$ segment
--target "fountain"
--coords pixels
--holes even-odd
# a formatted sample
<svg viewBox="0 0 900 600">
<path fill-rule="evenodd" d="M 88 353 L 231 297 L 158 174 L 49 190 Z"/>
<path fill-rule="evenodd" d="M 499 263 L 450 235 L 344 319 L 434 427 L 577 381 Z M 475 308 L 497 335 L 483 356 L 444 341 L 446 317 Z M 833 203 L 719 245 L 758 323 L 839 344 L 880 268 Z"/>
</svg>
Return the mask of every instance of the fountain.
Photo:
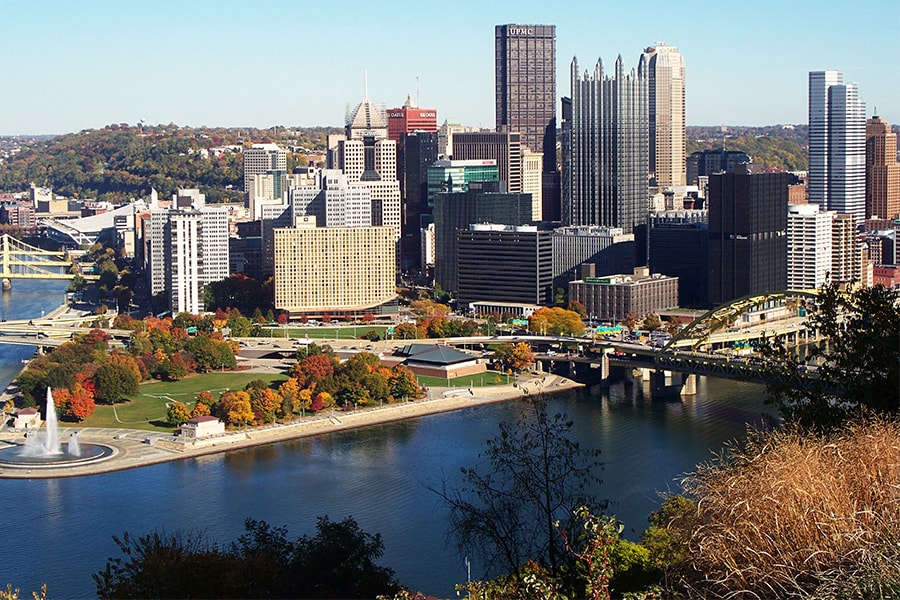
<svg viewBox="0 0 900 600">
<path fill-rule="evenodd" d="M 25 443 L 0 450 L 0 466 L 19 468 L 49 468 L 79 465 L 108 457 L 113 454 L 113 448 L 99 444 L 81 443 L 75 432 L 69 438 L 64 450 L 61 443 L 56 409 L 50 388 L 48 387 L 46 397 L 46 415 L 44 428 L 36 432 L 27 434 Z"/>
</svg>

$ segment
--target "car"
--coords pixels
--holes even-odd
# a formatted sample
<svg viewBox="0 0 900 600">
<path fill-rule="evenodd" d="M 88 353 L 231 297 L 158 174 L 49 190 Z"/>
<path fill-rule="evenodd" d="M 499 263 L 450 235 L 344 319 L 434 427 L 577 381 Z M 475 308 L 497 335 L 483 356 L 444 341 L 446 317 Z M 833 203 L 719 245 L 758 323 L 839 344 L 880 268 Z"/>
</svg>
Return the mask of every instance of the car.
<svg viewBox="0 0 900 600">
<path fill-rule="evenodd" d="M 548 355 L 546 356 L 556 356 L 557 354 L 557 352 L 552 350 L 548 350 L 546 354 Z"/>
</svg>

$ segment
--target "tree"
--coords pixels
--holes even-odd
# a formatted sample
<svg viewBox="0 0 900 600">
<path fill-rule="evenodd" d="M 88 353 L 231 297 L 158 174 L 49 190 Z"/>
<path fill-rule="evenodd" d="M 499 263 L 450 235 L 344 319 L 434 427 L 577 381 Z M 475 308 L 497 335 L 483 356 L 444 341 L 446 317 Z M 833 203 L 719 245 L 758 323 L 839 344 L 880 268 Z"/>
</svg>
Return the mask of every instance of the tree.
<svg viewBox="0 0 900 600">
<path fill-rule="evenodd" d="M 419 337 L 418 332 L 418 328 L 414 325 L 410 323 L 402 323 L 395 327 L 393 336 L 395 340 L 417 339 Z"/>
<path fill-rule="evenodd" d="M 653 313 L 648 313 L 645 317 L 642 323 L 642 328 L 648 331 L 655 331 L 661 328 L 663 324 L 661 320 L 657 315 Z"/>
<path fill-rule="evenodd" d="M 391 374 L 388 380 L 390 394 L 395 400 L 404 399 L 417 399 L 421 393 L 414 374 L 406 367 L 402 365 L 397 365 L 391 369 Z"/>
<path fill-rule="evenodd" d="M 520 371 L 524 369 L 530 364 L 534 362 L 534 354 L 529 344 L 525 342 L 520 342 L 516 344 L 508 343 L 499 345 L 495 351 L 495 358 L 500 361 L 504 368 Z"/>
<path fill-rule="evenodd" d="M 767 360 L 772 381 L 767 387 L 770 402 L 776 404 L 784 420 L 819 429 L 830 429 L 865 411 L 894 415 L 900 414 L 900 362 L 897 358 L 900 339 L 900 292 L 880 285 L 860 288 L 848 293 L 841 291 L 836 284 L 826 284 L 820 290 L 814 305 L 810 304 L 807 328 L 818 332 L 828 343 L 808 345 L 806 357 L 801 357 L 780 338 L 771 339 L 761 352 Z M 806 385 L 797 385 L 802 378 Z"/>
<path fill-rule="evenodd" d="M 307 388 L 315 385 L 334 373 L 336 366 L 336 362 L 332 355 L 322 354 L 318 354 L 309 356 L 294 364 L 291 369 L 290 376 L 296 379 L 300 388 Z"/>
<path fill-rule="evenodd" d="M 249 394 L 244 391 L 225 392 L 220 398 L 216 406 L 217 415 L 221 418 L 228 424 L 234 426 L 245 426 L 253 423 L 255 416 L 251 407 Z"/>
<path fill-rule="evenodd" d="M 96 390 L 96 398 L 103 403 L 114 404 L 126 397 L 137 393 L 141 378 L 140 369 L 132 357 L 118 352 L 111 353 L 106 362 L 98 366 L 93 376 L 93 380 Z"/>
<path fill-rule="evenodd" d="M 546 402 L 541 399 L 532 403 L 522 404 L 520 413 L 515 422 L 500 422 L 498 434 L 485 442 L 479 457 L 485 463 L 482 468 L 461 468 L 463 483 L 457 490 L 437 491 L 450 508 L 450 533 L 460 551 L 480 556 L 487 572 L 515 573 L 530 559 L 555 568 L 561 564 L 565 551 L 558 527 L 574 540 L 575 508 L 584 504 L 592 510 L 605 508 L 606 503 L 589 502 L 587 495 L 587 487 L 600 481 L 594 474 L 603 464 L 598 460 L 599 450 L 583 449 L 568 436 L 573 423 L 562 413 L 549 414 Z"/>
<path fill-rule="evenodd" d="M 173 426 L 180 426 L 191 418 L 191 412 L 185 404 L 179 401 L 170 402 L 167 409 L 167 422 Z"/>
<path fill-rule="evenodd" d="M 574 311 L 565 309 L 558 307 L 542 307 L 533 313 L 529 320 L 529 330 L 531 333 L 547 335 L 580 335 L 584 329 L 584 325 L 579 314 Z"/>
</svg>

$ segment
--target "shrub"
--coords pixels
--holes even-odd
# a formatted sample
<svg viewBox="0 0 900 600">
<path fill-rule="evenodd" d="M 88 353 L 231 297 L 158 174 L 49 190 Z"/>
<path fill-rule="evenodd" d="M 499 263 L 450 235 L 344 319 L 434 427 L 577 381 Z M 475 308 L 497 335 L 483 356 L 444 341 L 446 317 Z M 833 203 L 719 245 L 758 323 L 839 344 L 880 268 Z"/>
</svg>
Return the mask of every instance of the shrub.
<svg viewBox="0 0 900 600">
<path fill-rule="evenodd" d="M 705 466 L 684 481 L 684 489 L 697 500 L 699 526 L 694 529 L 686 582 L 707 597 L 887 597 L 900 592 L 900 482 L 900 423 L 883 419 L 854 422 L 829 436 L 817 436 L 797 428 L 751 433 L 746 449 L 730 451 L 723 459 Z"/>
</svg>

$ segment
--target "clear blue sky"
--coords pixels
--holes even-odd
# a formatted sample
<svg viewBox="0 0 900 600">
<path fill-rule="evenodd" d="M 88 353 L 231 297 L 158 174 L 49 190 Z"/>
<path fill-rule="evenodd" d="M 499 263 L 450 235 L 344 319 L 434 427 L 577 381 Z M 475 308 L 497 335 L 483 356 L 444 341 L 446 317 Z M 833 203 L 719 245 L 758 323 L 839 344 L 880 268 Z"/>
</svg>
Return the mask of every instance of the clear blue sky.
<svg viewBox="0 0 900 600">
<path fill-rule="evenodd" d="M 494 25 L 508 23 L 544 23 L 557 25 L 558 96 L 569 95 L 569 63 L 577 55 L 581 69 L 591 69 L 599 57 L 610 67 L 620 53 L 628 67 L 635 67 L 642 49 L 660 40 L 679 48 L 685 59 L 687 78 L 687 123 L 691 125 L 758 125 L 807 122 L 807 72 L 832 68 L 843 72 L 845 81 L 857 83 L 869 117 L 875 111 L 897 125 L 900 117 L 900 0 L 862 0 L 858 3 L 802 0 L 758 0 L 754 2 L 641 1 L 459 0 L 380 1 L 320 0 L 313 2 L 224 0 L 86 1 L 0 0 L 0 27 L 3 33 L 2 86 L 0 93 L 0 134 L 66 133 L 121 122 L 174 123 L 184 126 L 342 126 L 347 105 L 356 105 L 364 96 L 364 72 L 368 72 L 368 96 L 376 103 L 399 107 L 418 84 L 420 106 L 438 109 L 438 119 L 494 127 Z"/>
</svg>

